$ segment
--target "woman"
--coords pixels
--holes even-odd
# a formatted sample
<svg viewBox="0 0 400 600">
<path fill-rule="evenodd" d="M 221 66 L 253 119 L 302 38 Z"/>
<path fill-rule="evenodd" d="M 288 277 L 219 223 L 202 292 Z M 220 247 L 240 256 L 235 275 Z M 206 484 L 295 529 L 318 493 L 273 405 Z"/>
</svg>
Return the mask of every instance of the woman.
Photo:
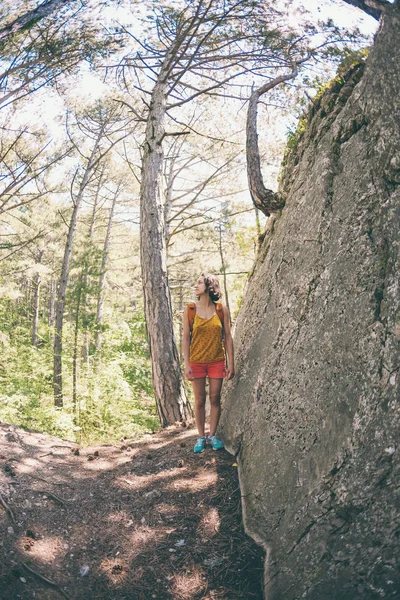
<svg viewBox="0 0 400 600">
<path fill-rule="evenodd" d="M 210 274 L 203 274 L 197 279 L 194 289 L 198 302 L 189 304 L 184 310 L 183 333 L 183 349 L 186 379 L 191 380 L 195 399 L 195 417 L 199 436 L 194 447 L 194 453 L 203 452 L 206 446 L 205 427 L 206 377 L 209 379 L 210 420 L 210 429 L 208 440 L 215 451 L 223 448 L 223 442 L 215 436 L 221 410 L 220 399 L 222 384 L 224 376 L 228 380 L 234 378 L 234 355 L 229 312 L 226 306 L 222 306 L 218 301 L 221 295 L 218 279 Z"/>
</svg>

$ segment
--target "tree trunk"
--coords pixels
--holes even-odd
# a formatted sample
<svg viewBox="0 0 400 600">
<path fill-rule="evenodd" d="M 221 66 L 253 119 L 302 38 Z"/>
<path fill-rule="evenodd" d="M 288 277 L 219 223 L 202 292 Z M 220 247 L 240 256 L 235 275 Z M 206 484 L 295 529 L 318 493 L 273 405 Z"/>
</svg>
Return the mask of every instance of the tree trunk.
<svg viewBox="0 0 400 600">
<path fill-rule="evenodd" d="M 75 2 L 77 0 L 49 0 L 36 8 L 23 14 L 17 18 L 11 23 L 0 29 L 0 40 L 5 39 L 23 29 L 27 29 L 39 21 L 55 11 Z"/>
<path fill-rule="evenodd" d="M 62 378 L 62 335 L 65 298 L 69 274 L 69 270 L 73 243 L 77 221 L 78 214 L 82 201 L 84 191 L 90 176 L 95 156 L 103 133 L 103 129 L 101 129 L 96 140 L 81 183 L 75 201 L 73 212 L 71 217 L 63 261 L 57 297 L 54 343 L 54 368 L 53 377 L 54 399 L 55 406 L 62 407 L 63 403 Z"/>
<path fill-rule="evenodd" d="M 266 188 L 263 181 L 258 142 L 257 123 L 258 101 L 261 96 L 283 82 L 294 78 L 297 74 L 297 67 L 295 66 L 292 73 L 278 77 L 257 89 L 252 92 L 249 101 L 247 117 L 246 134 L 246 145 L 247 167 L 248 183 L 250 192 L 254 205 L 268 217 L 272 212 L 277 212 L 285 206 L 285 200 L 280 194 Z"/>
<path fill-rule="evenodd" d="M 141 204 L 141 265 L 145 313 L 152 365 L 153 382 L 158 413 L 162 426 L 166 426 L 182 420 L 192 415 L 192 410 L 186 398 L 174 333 L 170 292 L 168 284 L 164 205 L 165 199 L 162 188 L 163 150 L 162 143 L 165 132 L 164 128 L 166 104 L 167 85 L 164 70 L 162 69 L 153 90 L 146 130 L 143 158 L 140 196 Z"/>
<path fill-rule="evenodd" d="M 226 269 L 223 250 L 222 237 L 222 228 L 221 223 L 218 228 L 219 230 L 219 250 L 221 261 L 221 270 L 223 277 L 223 282 L 225 297 L 225 302 L 230 314 L 229 297 L 228 293 L 226 273 Z"/>
<path fill-rule="evenodd" d="M 82 277 L 81 278 L 78 285 L 78 294 L 76 311 L 75 318 L 74 336 L 73 357 L 73 404 L 74 412 L 76 415 L 77 409 L 77 366 L 78 348 L 79 326 L 79 315 L 81 302 L 82 292 L 82 282 L 83 284 Z"/>
<path fill-rule="evenodd" d="M 119 190 L 119 186 L 113 198 L 109 214 L 106 235 L 104 243 L 101 268 L 99 284 L 99 292 L 97 305 L 96 318 L 97 333 L 96 338 L 96 353 L 100 352 L 102 343 L 102 331 L 103 315 L 104 295 L 105 283 L 107 268 L 107 260 L 108 258 L 110 241 L 114 212 Z"/>
<path fill-rule="evenodd" d="M 34 287 L 33 308 L 32 331 L 32 345 L 37 348 L 38 336 L 39 311 L 40 297 L 41 277 L 39 273 L 36 273 L 34 280 Z"/>
<path fill-rule="evenodd" d="M 37 348 L 38 336 L 39 312 L 40 300 L 41 276 L 39 272 L 34 276 L 33 308 L 32 331 L 32 345 Z M 44 251 L 43 250 L 39 252 L 37 264 L 41 264 L 42 259 Z"/>
<path fill-rule="evenodd" d="M 55 326 L 55 306 L 56 286 L 56 282 L 52 278 L 49 283 L 48 290 L 48 324 L 51 328 Z"/>
<path fill-rule="evenodd" d="M 89 274 L 89 266 L 86 261 L 85 267 L 83 296 L 82 303 L 82 309 L 85 316 L 84 333 L 83 359 L 86 365 L 87 372 L 89 373 L 90 369 L 90 364 L 89 353 L 90 343 L 89 330 L 87 325 L 88 315 L 88 296 Z M 99 176 L 95 194 L 93 208 L 88 235 L 90 248 L 92 246 L 97 207 L 100 191 L 102 185 L 104 172 L 104 167 Z"/>
</svg>

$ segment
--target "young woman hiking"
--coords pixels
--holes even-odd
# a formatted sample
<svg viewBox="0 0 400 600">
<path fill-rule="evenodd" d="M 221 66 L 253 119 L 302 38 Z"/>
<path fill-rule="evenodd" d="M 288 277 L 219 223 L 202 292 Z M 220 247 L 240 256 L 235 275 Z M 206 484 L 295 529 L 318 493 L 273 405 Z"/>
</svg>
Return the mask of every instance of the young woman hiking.
<svg viewBox="0 0 400 600">
<path fill-rule="evenodd" d="M 220 398 L 222 385 L 224 377 L 228 380 L 234 378 L 234 354 L 230 323 L 230 316 L 227 307 L 218 302 L 221 296 L 218 279 L 210 274 L 202 274 L 198 279 L 194 287 L 197 302 L 188 304 L 184 311 L 183 330 L 183 350 L 186 378 L 191 381 L 195 399 L 195 417 L 199 436 L 194 447 L 194 453 L 203 452 L 206 446 L 205 423 L 206 377 L 209 381 L 210 418 L 210 429 L 208 440 L 214 450 L 223 449 L 223 442 L 215 436 L 221 411 Z"/>
</svg>

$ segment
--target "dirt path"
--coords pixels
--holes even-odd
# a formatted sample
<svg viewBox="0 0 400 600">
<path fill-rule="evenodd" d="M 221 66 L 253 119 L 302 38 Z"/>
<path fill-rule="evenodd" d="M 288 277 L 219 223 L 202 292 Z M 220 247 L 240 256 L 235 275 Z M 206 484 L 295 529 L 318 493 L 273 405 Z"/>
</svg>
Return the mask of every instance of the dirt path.
<svg viewBox="0 0 400 600">
<path fill-rule="evenodd" d="M 1 600 L 28 599 L 53 600 L 65 598 L 72 600 L 200 600 L 262 600 L 262 552 L 242 531 L 240 499 L 234 458 L 224 451 L 217 453 L 208 448 L 202 455 L 193 455 L 194 430 L 171 428 L 135 441 L 127 441 L 114 445 L 79 449 L 75 443 L 5 425 L 0 425 L 0 596 Z"/>
</svg>

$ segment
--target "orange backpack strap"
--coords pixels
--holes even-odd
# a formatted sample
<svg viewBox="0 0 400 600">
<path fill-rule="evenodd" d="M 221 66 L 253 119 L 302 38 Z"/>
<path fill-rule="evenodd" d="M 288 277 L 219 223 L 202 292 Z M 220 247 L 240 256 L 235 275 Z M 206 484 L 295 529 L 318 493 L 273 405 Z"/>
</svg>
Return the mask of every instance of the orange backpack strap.
<svg viewBox="0 0 400 600">
<path fill-rule="evenodd" d="M 223 308 L 221 303 L 217 302 L 216 305 L 216 311 L 221 322 L 222 326 L 224 326 L 224 317 Z"/>
<path fill-rule="evenodd" d="M 224 340 L 224 318 L 223 307 L 221 303 L 217 301 L 216 306 L 216 311 L 221 322 L 222 326 L 222 343 Z"/>
<path fill-rule="evenodd" d="M 188 317 L 190 333 L 192 332 L 193 328 L 194 320 L 196 313 L 196 304 L 193 302 L 192 302 L 187 305 L 188 307 Z"/>
</svg>

